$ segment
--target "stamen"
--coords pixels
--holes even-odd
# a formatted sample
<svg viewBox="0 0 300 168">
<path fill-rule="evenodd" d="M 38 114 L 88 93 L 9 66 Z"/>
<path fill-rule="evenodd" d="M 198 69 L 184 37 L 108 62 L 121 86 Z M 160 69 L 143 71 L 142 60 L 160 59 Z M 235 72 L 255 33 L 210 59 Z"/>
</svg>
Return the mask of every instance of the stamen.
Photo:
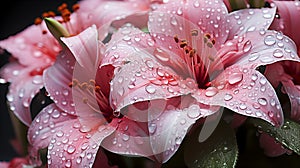
<svg viewBox="0 0 300 168">
<path fill-rule="evenodd" d="M 176 36 L 175 34 L 174 39 L 177 44 L 179 41 L 179 39 L 177 35 Z"/>
<path fill-rule="evenodd" d="M 207 32 L 204 36 L 208 38 L 206 39 L 210 39 L 211 37 L 212 36 L 208 33 Z"/>
<path fill-rule="evenodd" d="M 78 4 L 74 4 L 72 7 L 73 12 L 76 12 L 80 7 L 80 5 Z"/>
<path fill-rule="evenodd" d="M 198 36 L 198 30 L 192 30 L 191 33 L 192 36 Z"/>
<path fill-rule="evenodd" d="M 35 19 L 34 24 L 36 25 L 40 25 L 42 23 L 42 19 L 39 17 Z"/>
<path fill-rule="evenodd" d="M 187 41 L 186 40 L 182 40 L 179 45 L 180 45 L 180 48 L 185 48 L 183 47 L 187 46 Z"/>
</svg>

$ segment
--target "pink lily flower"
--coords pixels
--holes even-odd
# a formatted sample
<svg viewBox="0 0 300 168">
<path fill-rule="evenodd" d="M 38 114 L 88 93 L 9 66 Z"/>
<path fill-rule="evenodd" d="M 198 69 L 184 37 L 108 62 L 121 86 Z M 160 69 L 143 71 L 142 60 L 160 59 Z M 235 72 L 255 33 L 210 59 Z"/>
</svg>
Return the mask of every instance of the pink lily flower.
<svg viewBox="0 0 300 168">
<path fill-rule="evenodd" d="M 155 128 L 150 137 L 153 150 L 163 151 L 162 156 L 155 158 L 164 163 L 174 154 L 185 135 L 188 127 L 201 118 L 209 116 L 217 112 L 221 105 L 241 115 L 263 119 L 279 127 L 283 122 L 282 108 L 271 83 L 256 68 L 262 65 L 267 65 L 286 60 L 293 61 L 299 61 L 294 42 L 286 36 L 279 32 L 267 30 L 272 22 L 276 8 L 252 9 L 239 10 L 228 14 L 224 1 L 206 1 L 196 0 L 190 1 L 176 0 L 160 6 L 154 11 L 150 13 L 149 24 L 150 35 L 134 29 L 129 29 L 123 32 L 131 32 L 131 34 L 114 34 L 115 40 L 108 45 L 109 54 L 104 61 L 113 64 L 120 64 L 120 68 L 116 72 L 111 84 L 112 90 L 110 100 L 114 110 L 124 113 L 133 120 L 142 121 L 147 121 L 149 130 Z M 161 106 L 170 106 L 171 111 L 167 109 L 155 111 L 147 106 L 149 102 L 161 101 Z M 131 113 L 130 109 L 141 109 L 155 112 L 154 114 L 142 113 Z M 111 151 L 120 152 L 119 148 L 112 146 L 104 146 Z M 281 47 L 289 49 L 285 52 Z M 170 105 L 170 102 L 178 102 Z M 185 126 L 181 128 L 183 122 Z M 190 101 L 182 101 L 186 99 Z"/>
<path fill-rule="evenodd" d="M 10 108 L 21 121 L 28 126 L 32 122 L 32 117 L 30 113 L 30 102 L 37 92 L 43 87 L 42 76 L 45 69 L 46 69 L 54 63 L 58 54 L 62 50 L 59 44 L 55 39 L 48 31 L 44 22 L 45 21 L 37 20 L 37 25 L 33 25 L 27 28 L 23 31 L 0 42 L 0 47 L 9 51 L 16 60 L 3 67 L 0 74 L 2 78 L 11 83 L 7 97 L 10 107 Z M 63 17 L 55 17 L 55 19 L 62 21 L 63 19 L 63 25 L 71 35 L 75 35 L 95 23 L 101 29 L 102 34 L 99 34 L 99 39 L 103 40 L 109 31 L 109 27 L 114 21 L 119 20 L 116 23 L 123 21 L 127 17 L 132 18 L 145 17 L 146 13 L 150 10 L 150 2 L 134 1 L 127 0 L 121 1 L 112 1 L 100 0 L 96 1 L 92 0 L 86 0 L 79 3 L 80 7 L 79 10 L 77 4 L 75 7 L 76 12 L 75 12 L 70 15 L 70 13 L 63 4 L 60 8 L 64 8 L 62 12 Z M 48 13 L 49 17 L 54 15 L 52 13 Z M 144 23 L 140 23 L 141 27 Z"/>
<path fill-rule="evenodd" d="M 155 153 L 151 150 L 151 146 L 148 138 L 147 123 L 141 123 L 133 121 L 117 112 L 112 109 L 109 100 L 110 85 L 109 84 L 113 75 L 114 67 L 110 64 L 103 66 L 101 64 L 98 70 L 99 65 L 103 60 L 106 49 L 104 45 L 98 40 L 98 33 L 96 27 L 92 26 L 76 36 L 61 39 L 68 48 L 57 57 L 56 63 L 45 71 L 44 76 L 45 85 L 46 89 L 49 93 L 57 102 L 46 107 L 40 112 L 30 126 L 28 133 L 28 140 L 32 147 L 30 154 L 34 164 L 40 165 L 38 150 L 48 147 L 48 167 L 55 167 L 62 164 L 68 167 L 92 167 L 95 159 L 99 157 L 97 153 L 100 149 L 100 145 L 106 148 L 108 146 L 117 146 L 120 150 L 120 154 L 134 155 L 151 157 Z"/>
</svg>

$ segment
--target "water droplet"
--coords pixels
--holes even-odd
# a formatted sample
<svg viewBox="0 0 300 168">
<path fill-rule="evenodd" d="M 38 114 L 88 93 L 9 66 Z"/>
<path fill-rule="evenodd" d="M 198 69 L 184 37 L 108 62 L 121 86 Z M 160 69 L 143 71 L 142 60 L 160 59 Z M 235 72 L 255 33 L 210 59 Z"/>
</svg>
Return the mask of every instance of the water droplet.
<svg viewBox="0 0 300 168">
<path fill-rule="evenodd" d="M 171 17 L 170 23 L 174 26 L 177 26 L 178 24 L 176 17 L 172 16 L 174 17 Z"/>
<path fill-rule="evenodd" d="M 168 53 L 159 48 L 156 48 L 155 52 L 154 50 L 154 56 L 157 56 L 155 57 L 162 61 L 167 62 L 165 61 L 169 61 L 170 57 L 169 54 L 166 54 Z"/>
<path fill-rule="evenodd" d="M 154 66 L 154 65 L 153 61 L 149 60 L 146 60 L 145 63 L 149 68 L 153 68 Z"/>
<path fill-rule="evenodd" d="M 156 130 L 157 127 L 155 123 L 150 123 L 148 129 L 149 129 L 149 133 L 153 134 Z"/>
<path fill-rule="evenodd" d="M 78 156 L 80 157 L 77 157 L 76 162 L 78 164 L 80 164 L 82 161 L 82 157 Z"/>
<path fill-rule="evenodd" d="M 283 55 L 284 55 L 282 50 L 280 49 L 276 49 L 275 51 L 274 49 L 273 55 L 274 57 L 279 58 L 283 57 Z"/>
<path fill-rule="evenodd" d="M 231 94 L 227 93 L 226 93 L 224 97 L 224 100 L 227 101 L 231 100 L 233 97 Z"/>
<path fill-rule="evenodd" d="M 128 141 L 130 137 L 129 135 L 125 134 L 123 134 L 122 138 L 124 141 Z"/>
<path fill-rule="evenodd" d="M 69 145 L 67 149 L 67 151 L 69 154 L 73 154 L 76 150 L 76 147 L 72 145 Z"/>
<path fill-rule="evenodd" d="M 218 92 L 218 89 L 214 87 L 210 87 L 206 89 L 205 95 L 209 97 L 215 96 Z"/>
<path fill-rule="evenodd" d="M 252 104 L 253 108 L 258 109 L 260 108 L 260 105 L 258 103 L 254 103 Z"/>
<path fill-rule="evenodd" d="M 176 137 L 175 139 L 175 143 L 176 145 L 180 145 L 182 141 L 182 137 Z"/>
<path fill-rule="evenodd" d="M 195 2 L 193 4 L 195 8 L 197 8 L 201 5 L 200 4 L 198 0 L 195 0 Z"/>
<path fill-rule="evenodd" d="M 241 103 L 239 107 L 241 110 L 245 110 L 247 108 L 246 104 L 242 103 Z"/>
<path fill-rule="evenodd" d="M 255 52 L 256 53 L 251 53 L 248 59 L 250 61 L 254 61 L 259 58 L 260 54 Z"/>
<path fill-rule="evenodd" d="M 43 83 L 43 81 L 42 76 L 34 76 L 32 82 L 34 84 L 39 84 Z"/>
<path fill-rule="evenodd" d="M 271 46 L 275 44 L 276 42 L 276 40 L 274 36 L 272 35 L 267 35 L 264 40 L 264 43 L 269 46 Z"/>
<path fill-rule="evenodd" d="M 243 49 L 243 50 L 245 53 L 250 51 L 252 47 L 251 41 L 249 40 L 244 44 Z"/>
<path fill-rule="evenodd" d="M 265 85 L 267 83 L 267 79 L 265 77 L 261 77 L 259 82 L 260 82 L 261 85 Z"/>
<path fill-rule="evenodd" d="M 62 137 L 64 134 L 64 132 L 60 130 L 56 133 L 57 138 L 58 137 Z"/>
<path fill-rule="evenodd" d="M 146 92 L 151 93 L 149 94 L 154 94 L 156 92 L 156 88 L 155 87 L 151 85 L 147 85 L 145 88 Z"/>
<path fill-rule="evenodd" d="M 262 16 L 267 19 L 273 18 L 272 17 L 272 15 L 268 13 L 267 13 Z"/>
<path fill-rule="evenodd" d="M 127 35 L 123 37 L 124 42 L 125 41 L 127 41 L 131 40 L 131 37 Z"/>
<path fill-rule="evenodd" d="M 200 111 L 199 107 L 195 105 L 194 105 L 190 107 L 187 112 L 187 116 L 192 119 L 198 118 L 200 115 L 201 114 Z"/>
<path fill-rule="evenodd" d="M 260 105 L 265 105 L 263 106 L 267 105 L 267 100 L 264 98 L 260 98 L 259 97 L 258 102 Z"/>
<path fill-rule="evenodd" d="M 182 15 L 183 13 L 182 8 L 180 6 L 177 11 L 178 16 L 179 15 Z"/>
<path fill-rule="evenodd" d="M 73 165 L 72 164 L 71 160 L 66 160 L 65 167 L 69 168 Z"/>
<path fill-rule="evenodd" d="M 42 52 L 40 51 L 34 51 L 33 54 L 33 56 L 37 58 L 42 56 Z"/>
<path fill-rule="evenodd" d="M 19 91 L 18 97 L 19 96 L 20 98 L 24 97 L 25 89 L 23 88 L 22 87 Z"/>
<path fill-rule="evenodd" d="M 235 84 L 240 83 L 238 82 L 242 81 L 243 77 L 243 74 L 241 73 L 233 73 L 233 74 L 229 76 L 228 81 L 228 83 L 232 85 Z"/>
</svg>

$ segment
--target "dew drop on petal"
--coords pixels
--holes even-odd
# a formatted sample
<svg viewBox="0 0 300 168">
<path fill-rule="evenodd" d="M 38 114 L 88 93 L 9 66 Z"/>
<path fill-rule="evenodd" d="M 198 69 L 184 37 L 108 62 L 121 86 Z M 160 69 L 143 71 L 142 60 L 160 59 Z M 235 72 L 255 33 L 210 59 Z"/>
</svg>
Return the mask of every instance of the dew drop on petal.
<svg viewBox="0 0 300 168">
<path fill-rule="evenodd" d="M 255 52 L 256 53 L 251 53 L 248 59 L 248 60 L 252 62 L 253 61 L 257 60 L 259 58 L 260 54 Z"/>
<path fill-rule="evenodd" d="M 188 111 L 187 116 L 192 119 L 199 117 L 201 113 L 200 114 L 199 108 L 198 108 L 195 106 L 191 107 Z"/>
<path fill-rule="evenodd" d="M 252 47 L 251 41 L 249 40 L 244 44 L 243 49 L 243 50 L 245 53 L 250 51 Z"/>
<path fill-rule="evenodd" d="M 149 129 L 149 133 L 153 134 L 156 130 L 157 126 L 155 123 L 150 123 L 148 129 Z"/>
<path fill-rule="evenodd" d="M 158 48 L 154 51 L 154 56 L 160 60 L 165 62 L 168 61 L 169 61 L 170 57 L 166 52 Z"/>
<path fill-rule="evenodd" d="M 69 168 L 72 167 L 72 163 L 71 160 L 67 160 L 65 164 L 65 167 Z"/>
<path fill-rule="evenodd" d="M 231 74 L 228 78 L 228 83 L 232 85 L 235 84 L 240 83 L 238 82 L 242 81 L 243 77 L 243 74 L 241 73 L 235 73 Z"/>
<path fill-rule="evenodd" d="M 176 137 L 175 139 L 175 143 L 176 145 L 180 145 L 182 141 L 182 137 Z"/>
<path fill-rule="evenodd" d="M 258 101 L 259 104 L 264 106 L 267 105 L 267 100 L 264 98 L 259 98 Z"/>
<path fill-rule="evenodd" d="M 74 153 L 76 151 L 76 147 L 72 145 L 69 145 L 67 149 L 67 152 L 70 154 Z"/>
<path fill-rule="evenodd" d="M 266 45 L 271 46 L 275 44 L 276 42 L 276 40 L 274 36 L 273 35 L 269 35 L 265 37 L 264 42 Z"/>
<path fill-rule="evenodd" d="M 279 58 L 283 57 L 283 55 L 284 55 L 282 50 L 280 49 L 276 49 L 275 51 L 274 49 L 273 55 L 274 57 Z"/>
<path fill-rule="evenodd" d="M 145 88 L 146 92 L 152 94 L 154 94 L 156 92 L 156 88 L 155 87 L 151 85 L 147 85 Z"/>
<path fill-rule="evenodd" d="M 226 93 L 224 97 L 224 100 L 227 101 L 231 100 L 233 97 L 231 94 L 227 93 Z"/>
<path fill-rule="evenodd" d="M 215 96 L 218 92 L 218 89 L 214 87 L 210 87 L 206 89 L 205 95 L 209 97 Z"/>
</svg>

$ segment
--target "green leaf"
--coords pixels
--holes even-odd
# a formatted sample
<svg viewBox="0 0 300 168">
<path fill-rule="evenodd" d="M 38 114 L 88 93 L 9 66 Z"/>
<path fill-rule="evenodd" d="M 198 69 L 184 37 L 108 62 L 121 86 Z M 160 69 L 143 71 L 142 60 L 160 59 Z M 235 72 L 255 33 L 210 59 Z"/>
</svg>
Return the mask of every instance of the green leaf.
<svg viewBox="0 0 300 168">
<path fill-rule="evenodd" d="M 250 118 L 252 119 L 249 119 L 249 122 L 254 124 L 257 128 L 260 133 L 262 131 L 267 133 L 277 141 L 289 149 L 300 155 L 300 126 L 299 124 L 288 119 L 285 119 L 285 120 L 284 124 L 280 127 L 275 127 L 270 124 L 269 123 L 259 119 Z"/>
<path fill-rule="evenodd" d="M 247 8 L 247 5 L 245 1 L 243 0 L 229 0 L 230 6 L 233 11 L 241 9 L 243 9 Z"/>
<path fill-rule="evenodd" d="M 201 128 L 196 130 L 187 140 L 186 145 L 184 149 L 184 153 L 185 161 L 188 167 L 192 168 L 196 167 L 207 168 L 216 168 L 225 167 L 227 168 L 234 167 L 236 163 L 238 154 L 238 148 L 234 131 L 228 124 L 221 120 L 217 127 L 209 138 L 203 142 L 199 143 L 199 135 Z"/>
<path fill-rule="evenodd" d="M 265 3 L 265 0 L 249 0 L 250 7 L 253 8 L 260 8 L 264 7 Z"/>
</svg>

